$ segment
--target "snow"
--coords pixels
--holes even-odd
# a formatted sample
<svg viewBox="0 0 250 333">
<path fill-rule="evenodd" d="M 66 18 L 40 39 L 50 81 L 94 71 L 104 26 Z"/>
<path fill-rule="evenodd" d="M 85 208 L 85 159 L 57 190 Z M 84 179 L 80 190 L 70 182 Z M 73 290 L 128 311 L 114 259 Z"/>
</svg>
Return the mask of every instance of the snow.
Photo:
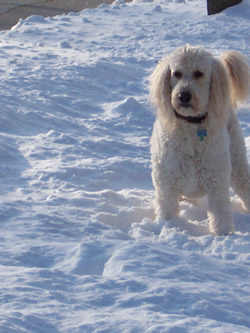
<svg viewBox="0 0 250 333">
<path fill-rule="evenodd" d="M 204 45 L 216 55 L 227 49 L 239 50 L 249 57 L 250 4 L 247 0 L 215 16 L 207 16 L 205 1 L 135 0 L 128 4 L 119 0 L 110 5 L 102 5 L 96 9 L 87 9 L 81 12 L 50 18 L 34 16 L 21 20 L 12 30 L 0 32 L 1 113 L 0 118 L 0 178 L 1 194 L 0 219 L 1 223 L 0 280 L 0 332 L 33 332 L 127 332 L 167 333 L 206 332 L 250 332 L 250 216 L 238 211 L 237 198 L 232 194 L 236 232 L 233 236 L 217 237 L 210 235 L 208 230 L 205 199 L 197 205 L 182 202 L 180 216 L 173 221 L 153 223 L 154 217 L 152 202 L 154 194 L 151 178 L 149 144 L 154 118 L 148 99 L 148 78 L 159 59 L 177 47 L 187 43 Z M 250 115 L 248 102 L 238 112 L 250 160 Z"/>
</svg>

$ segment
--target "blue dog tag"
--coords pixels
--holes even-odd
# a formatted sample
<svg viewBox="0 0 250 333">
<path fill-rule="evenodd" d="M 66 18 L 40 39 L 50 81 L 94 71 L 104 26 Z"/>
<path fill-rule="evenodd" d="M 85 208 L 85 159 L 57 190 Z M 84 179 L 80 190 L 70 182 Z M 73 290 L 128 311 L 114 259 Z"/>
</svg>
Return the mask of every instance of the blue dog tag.
<svg viewBox="0 0 250 333">
<path fill-rule="evenodd" d="M 197 136 L 199 137 L 200 141 L 203 141 L 204 139 L 207 135 L 207 130 L 205 129 L 198 129 L 197 132 Z"/>
</svg>

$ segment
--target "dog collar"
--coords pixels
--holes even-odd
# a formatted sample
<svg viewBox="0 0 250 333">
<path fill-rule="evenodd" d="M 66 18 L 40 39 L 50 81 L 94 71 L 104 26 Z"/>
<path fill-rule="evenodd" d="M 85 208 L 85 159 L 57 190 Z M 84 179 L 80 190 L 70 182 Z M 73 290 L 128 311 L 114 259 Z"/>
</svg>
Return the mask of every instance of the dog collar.
<svg viewBox="0 0 250 333">
<path fill-rule="evenodd" d="M 205 119 L 207 115 L 207 113 L 206 113 L 203 115 L 199 117 L 188 116 L 186 117 L 182 115 L 181 115 L 174 110 L 175 114 L 176 117 L 180 119 L 182 119 L 190 123 L 197 124 L 201 124 Z"/>
</svg>

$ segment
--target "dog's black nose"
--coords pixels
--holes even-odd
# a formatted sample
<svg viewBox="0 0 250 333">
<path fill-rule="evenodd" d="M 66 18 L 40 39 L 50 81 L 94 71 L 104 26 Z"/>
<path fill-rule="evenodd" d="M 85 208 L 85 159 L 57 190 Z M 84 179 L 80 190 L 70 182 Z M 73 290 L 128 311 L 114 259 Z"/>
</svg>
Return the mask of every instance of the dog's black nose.
<svg viewBox="0 0 250 333">
<path fill-rule="evenodd" d="M 181 103 L 186 104 L 187 104 L 191 101 L 192 97 L 192 94 L 188 91 L 183 91 L 179 93 L 178 97 L 181 102 Z"/>
</svg>

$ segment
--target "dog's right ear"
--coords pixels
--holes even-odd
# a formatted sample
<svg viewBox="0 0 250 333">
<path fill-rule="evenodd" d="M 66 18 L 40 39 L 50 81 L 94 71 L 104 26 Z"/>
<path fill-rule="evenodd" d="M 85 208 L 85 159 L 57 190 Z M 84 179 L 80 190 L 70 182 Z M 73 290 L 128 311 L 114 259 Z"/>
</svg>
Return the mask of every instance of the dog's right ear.
<svg viewBox="0 0 250 333">
<path fill-rule="evenodd" d="M 170 66 L 169 66 L 167 58 L 165 58 L 159 62 L 150 78 L 150 99 L 152 104 L 157 108 L 158 114 L 166 117 L 167 115 L 167 111 L 170 107 L 171 103 L 171 98 L 170 75 Z"/>
</svg>

